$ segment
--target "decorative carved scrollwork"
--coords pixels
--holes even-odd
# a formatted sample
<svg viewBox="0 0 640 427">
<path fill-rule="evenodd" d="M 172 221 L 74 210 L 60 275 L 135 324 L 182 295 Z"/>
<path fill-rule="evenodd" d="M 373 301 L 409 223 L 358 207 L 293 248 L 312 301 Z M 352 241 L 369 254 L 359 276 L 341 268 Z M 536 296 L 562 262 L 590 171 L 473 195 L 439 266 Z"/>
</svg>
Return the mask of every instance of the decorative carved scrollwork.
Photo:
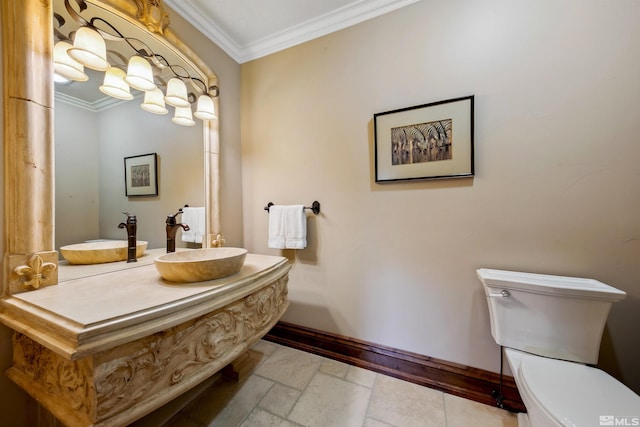
<svg viewBox="0 0 640 427">
<path fill-rule="evenodd" d="M 225 359 L 237 349 L 255 341 L 260 336 L 267 332 L 269 325 L 274 324 L 284 311 L 287 305 L 287 290 L 288 276 L 284 276 L 273 283 L 236 302 L 214 312 L 148 337 L 137 344 L 139 350 L 96 367 L 96 382 L 98 419 L 106 419 L 152 397 L 167 387 L 179 386 L 202 370 L 215 365 L 219 369 L 231 361 Z"/>
<path fill-rule="evenodd" d="M 137 7 L 137 13 L 136 18 L 147 27 L 149 31 L 163 35 L 165 30 L 169 24 L 169 14 L 165 11 L 161 0 L 134 0 Z"/>
<path fill-rule="evenodd" d="M 73 361 L 66 359 L 35 342 L 26 336 L 16 332 L 13 337 L 14 360 L 12 369 L 21 371 L 33 380 L 37 380 L 41 389 L 51 396 L 60 396 L 71 409 L 88 418 L 92 410 L 92 403 L 95 398 L 91 385 L 91 369 L 87 359 Z"/>
</svg>

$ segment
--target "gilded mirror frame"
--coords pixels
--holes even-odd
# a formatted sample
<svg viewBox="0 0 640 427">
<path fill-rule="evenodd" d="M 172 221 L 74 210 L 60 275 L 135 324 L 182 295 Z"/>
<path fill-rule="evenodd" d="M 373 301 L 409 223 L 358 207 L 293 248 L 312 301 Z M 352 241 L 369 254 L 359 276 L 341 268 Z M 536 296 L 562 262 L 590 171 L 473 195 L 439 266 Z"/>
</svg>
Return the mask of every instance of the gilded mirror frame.
<svg viewBox="0 0 640 427">
<path fill-rule="evenodd" d="M 52 0 L 1 0 L 0 9 L 2 40 L 4 193 L 4 244 L 2 297 L 57 284 L 58 280 L 54 233 L 54 151 L 53 134 L 54 100 L 52 55 L 53 41 Z M 169 20 L 161 0 L 86 0 L 91 3 L 119 14 L 136 25 L 144 25 L 150 33 L 163 38 L 178 50 L 208 77 L 208 86 L 218 85 L 216 74 L 168 27 Z M 210 248 L 213 238 L 220 232 L 219 197 L 219 118 L 203 124 L 204 146 L 206 229 L 207 235 L 202 244 Z M 215 106 L 218 112 L 219 103 L 216 97 Z"/>
</svg>

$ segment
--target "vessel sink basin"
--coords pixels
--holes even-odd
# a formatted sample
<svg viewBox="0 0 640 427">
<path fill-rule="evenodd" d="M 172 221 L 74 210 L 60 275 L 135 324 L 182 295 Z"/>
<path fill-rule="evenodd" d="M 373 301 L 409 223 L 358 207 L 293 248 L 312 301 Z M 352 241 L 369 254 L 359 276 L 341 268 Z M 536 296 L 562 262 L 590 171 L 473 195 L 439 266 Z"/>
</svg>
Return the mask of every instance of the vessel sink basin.
<svg viewBox="0 0 640 427">
<path fill-rule="evenodd" d="M 71 264 L 97 264 L 114 262 L 127 260 L 128 242 L 124 240 L 107 240 L 103 241 L 88 242 L 64 246 L 60 247 L 60 251 L 65 259 Z M 137 241 L 136 250 L 136 257 L 141 257 L 144 253 L 148 245 L 148 241 Z"/>
<path fill-rule="evenodd" d="M 217 248 L 207 248 L 183 251 L 170 253 L 160 256 L 154 260 L 155 266 L 162 277 L 166 280 L 174 282 L 195 282 L 211 280 L 222 278 L 237 273 L 243 265 L 248 250 L 242 248 L 224 247 Z"/>
</svg>

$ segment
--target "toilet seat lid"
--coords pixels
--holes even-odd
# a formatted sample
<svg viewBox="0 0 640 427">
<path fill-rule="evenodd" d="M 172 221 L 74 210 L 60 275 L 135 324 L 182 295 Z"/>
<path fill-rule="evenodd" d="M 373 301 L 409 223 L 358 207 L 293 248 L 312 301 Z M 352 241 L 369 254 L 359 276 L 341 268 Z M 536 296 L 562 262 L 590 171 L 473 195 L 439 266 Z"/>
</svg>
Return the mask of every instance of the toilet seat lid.
<svg viewBox="0 0 640 427">
<path fill-rule="evenodd" d="M 599 369 L 576 363 L 535 356 L 523 357 L 518 374 L 526 393 L 535 400 L 544 411 L 562 425 L 590 426 L 599 425 L 601 416 L 640 416 L 640 397 L 623 384 L 603 371 Z"/>
</svg>

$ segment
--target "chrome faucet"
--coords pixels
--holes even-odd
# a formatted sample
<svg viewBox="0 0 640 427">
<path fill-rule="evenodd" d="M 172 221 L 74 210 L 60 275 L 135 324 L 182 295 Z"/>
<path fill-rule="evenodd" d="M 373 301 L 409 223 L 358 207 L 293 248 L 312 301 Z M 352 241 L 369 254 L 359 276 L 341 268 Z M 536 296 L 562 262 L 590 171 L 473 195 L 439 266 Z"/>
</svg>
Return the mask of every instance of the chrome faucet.
<svg viewBox="0 0 640 427">
<path fill-rule="evenodd" d="M 182 208 L 177 213 L 173 215 L 168 215 L 166 221 L 167 253 L 171 252 L 175 252 L 175 236 L 177 231 L 181 226 L 184 231 L 189 231 L 190 229 L 189 225 L 181 223 L 177 223 L 176 216 L 182 213 Z"/>
<path fill-rule="evenodd" d="M 117 227 L 121 229 L 126 228 L 127 232 L 128 240 L 127 263 L 133 262 L 137 262 L 136 253 L 136 248 L 137 244 L 136 239 L 137 223 L 137 219 L 135 214 L 131 214 L 127 212 L 123 212 L 127 217 L 126 223 L 120 223 Z"/>
</svg>

